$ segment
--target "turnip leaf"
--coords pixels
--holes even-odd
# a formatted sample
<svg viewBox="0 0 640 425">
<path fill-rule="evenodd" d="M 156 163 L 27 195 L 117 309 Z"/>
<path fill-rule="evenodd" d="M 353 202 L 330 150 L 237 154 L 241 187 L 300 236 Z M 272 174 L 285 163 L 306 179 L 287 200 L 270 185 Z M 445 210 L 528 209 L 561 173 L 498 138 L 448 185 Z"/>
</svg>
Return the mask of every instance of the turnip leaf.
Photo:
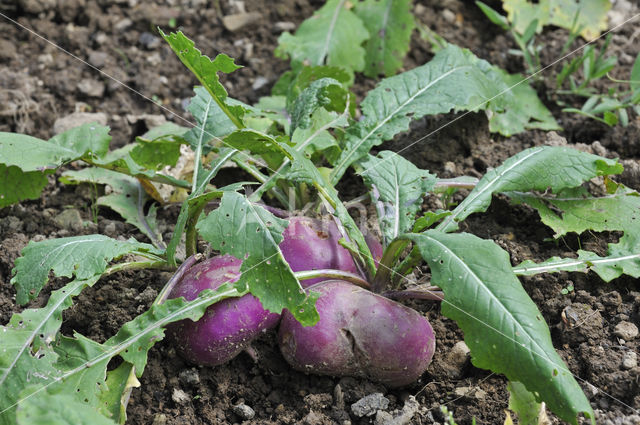
<svg viewBox="0 0 640 425">
<path fill-rule="evenodd" d="M 17 289 L 16 300 L 19 304 L 24 304 L 37 296 L 41 289 L 48 280 L 50 270 L 55 276 L 81 279 L 88 279 L 105 271 L 109 262 L 131 253 L 146 255 L 161 254 L 153 246 L 130 239 L 126 241 L 120 241 L 101 235 L 90 235 L 53 239 L 36 242 L 31 241 L 22 251 L 22 256 L 15 261 L 14 275 L 11 281 Z"/>
<path fill-rule="evenodd" d="M 211 149 L 206 145 L 211 139 L 222 138 L 237 129 L 235 125 L 218 105 L 206 89 L 202 87 L 194 87 L 195 94 L 192 98 L 187 109 L 191 112 L 198 125 L 187 132 L 184 137 L 189 143 L 194 151 L 197 150 L 198 143 L 202 145 L 203 153 L 208 153 Z"/>
<path fill-rule="evenodd" d="M 12 418 L 15 414 L 15 405 L 19 399 L 18 395 L 27 387 L 34 385 L 45 385 L 49 379 L 56 371 L 53 365 L 58 357 L 53 348 L 52 343 L 56 338 L 62 322 L 62 311 L 72 306 L 72 297 L 77 296 L 84 287 L 94 285 L 98 280 L 99 276 L 94 276 L 86 280 L 75 280 L 60 289 L 53 291 L 46 306 L 39 309 L 27 309 L 13 315 L 9 323 L 1 328 L 0 337 L 0 346 L 4 348 L 0 352 L 0 424 L 10 424 L 15 423 Z"/>
<path fill-rule="evenodd" d="M 526 389 L 526 387 L 520 382 L 512 381 L 508 383 L 507 388 L 509 392 L 509 409 L 516 413 L 518 415 L 519 423 L 522 425 L 537 425 L 546 423 L 540 420 L 546 413 L 544 405 L 536 401 L 534 395 Z"/>
<path fill-rule="evenodd" d="M 370 77 L 376 77 L 380 74 L 387 76 L 394 75 L 398 69 L 402 67 L 404 57 L 408 51 L 412 32 L 415 26 L 414 18 L 411 12 L 412 0 L 366 0 L 355 3 L 354 11 L 362 21 L 369 32 L 370 36 L 365 45 L 366 52 L 364 74 Z"/>
<path fill-rule="evenodd" d="M 381 81 L 379 85 L 368 93 L 362 104 L 363 119 L 348 128 L 343 141 L 343 152 L 331 174 L 331 183 L 336 184 L 350 165 L 367 154 L 371 149 L 401 132 L 409 130 L 409 123 L 424 116 L 463 110 L 491 110 L 492 129 L 507 135 L 522 131 L 527 128 L 557 128 L 557 124 L 531 90 L 523 86 L 515 94 L 509 89 L 512 77 L 487 62 L 476 57 L 469 50 L 448 44 L 427 64 Z M 515 95 L 526 95 L 524 101 Z"/>
<path fill-rule="evenodd" d="M 530 2 L 526 0 L 503 0 L 503 7 L 507 13 L 508 20 L 513 23 L 517 32 L 523 34 L 527 28 L 534 20 L 538 20 L 537 32 L 547 25 L 553 25 L 572 30 L 579 29 L 580 35 L 588 40 L 593 40 L 603 31 L 607 29 L 607 13 L 611 7 L 611 2 L 607 0 L 580 1 L 576 0 L 546 0 L 538 2 Z"/>
<path fill-rule="evenodd" d="M 420 234 L 414 234 L 405 236 L 416 244 L 422 256 L 429 265 L 432 274 L 431 283 L 440 287 L 444 291 L 445 299 L 442 303 L 442 314 L 455 320 L 463 331 L 472 355 L 472 361 L 475 366 L 506 375 L 509 380 L 521 382 L 529 392 L 536 394 L 536 401 L 545 401 L 551 410 L 566 421 L 577 425 L 577 415 L 583 412 L 593 420 L 594 413 L 580 386 L 553 347 L 549 330 L 539 310 L 524 290 L 512 270 L 508 253 L 491 241 L 487 241 L 470 234 L 447 234 L 433 229 Z"/>
<path fill-rule="evenodd" d="M 138 377 L 143 373 L 147 360 L 148 349 L 164 337 L 163 327 L 172 322 L 184 319 L 198 320 L 204 313 L 207 307 L 226 298 L 240 296 L 247 292 L 225 284 L 215 291 L 205 290 L 194 301 L 186 302 L 183 298 L 169 300 L 159 305 L 154 305 L 147 311 L 126 324 L 102 345 L 75 333 L 74 338 L 56 336 L 60 328 L 62 311 L 72 305 L 71 297 L 77 295 L 85 286 L 94 284 L 99 276 L 95 276 L 87 281 L 73 281 L 63 288 L 52 293 L 46 307 L 40 309 L 26 310 L 13 316 L 10 322 L 0 333 L 0 341 L 7 350 L 0 352 L 0 382 L 4 382 L 0 387 L 0 424 L 15 424 L 15 408 L 17 404 L 23 405 L 31 399 L 38 399 L 43 392 L 72 394 L 77 396 L 76 400 L 98 411 L 106 413 L 102 405 L 107 373 L 107 365 L 112 358 L 120 354 L 126 362 L 133 364 Z"/>
<path fill-rule="evenodd" d="M 541 146 L 527 149 L 508 159 L 500 166 L 487 172 L 471 192 L 437 228 L 446 232 L 455 230 L 458 222 L 464 219 L 472 213 L 486 211 L 491 201 L 492 194 L 501 192 L 538 190 L 543 192 L 550 188 L 555 193 L 567 188 L 573 188 L 594 177 L 622 172 L 622 166 L 615 161 L 564 147 Z"/>
<path fill-rule="evenodd" d="M 101 157 L 106 154 L 111 138 L 109 134 L 109 128 L 94 123 L 90 123 L 72 129 L 53 137 L 48 141 L 25 135 L 0 132 L 0 208 L 27 199 L 37 199 L 48 181 L 46 175 L 65 163 L 87 156 L 93 158 Z"/>
<path fill-rule="evenodd" d="M 515 203 L 525 203 L 537 209 L 543 222 L 553 229 L 557 238 L 570 232 L 581 234 L 588 230 L 599 232 L 606 231 L 623 231 L 624 234 L 617 243 L 609 244 L 607 254 L 604 258 L 586 250 L 578 250 L 578 259 L 556 259 L 539 264 L 528 262 L 519 265 L 518 269 L 530 274 L 534 271 L 582 271 L 593 270 L 606 282 L 625 274 L 640 278 L 640 197 L 639 193 L 620 185 L 613 184 L 614 192 L 599 197 L 593 196 L 582 188 L 568 189 L 556 195 L 543 195 L 507 192 Z"/>
<path fill-rule="evenodd" d="M 275 216 L 260 206 L 252 203 L 243 195 L 233 192 L 227 192 L 222 197 L 220 206 L 197 224 L 197 228 L 203 238 L 211 243 L 212 247 L 224 254 L 229 254 L 243 260 L 240 270 L 242 274 L 239 282 L 247 285 L 252 294 L 259 298 L 264 308 L 272 312 L 279 313 L 286 307 L 302 324 L 313 325 L 317 320 L 318 316 L 314 306 L 315 297 L 304 293 L 278 246 L 283 238 L 282 234 L 289 222 Z"/>
<path fill-rule="evenodd" d="M 420 208 L 424 195 L 434 187 L 437 178 L 425 170 L 420 169 L 396 153 L 389 151 L 381 151 L 377 157 L 369 155 L 359 163 L 364 169 L 361 174 L 374 197 L 378 214 L 378 218 L 384 240 L 383 246 L 387 246 L 390 242 L 401 234 L 411 230 L 415 221 L 415 217 Z"/>
<path fill-rule="evenodd" d="M 291 116 L 291 132 L 298 128 L 306 129 L 312 126 L 312 114 L 319 108 L 323 108 L 327 111 L 332 112 L 343 113 L 347 107 L 349 94 L 347 90 L 336 80 L 329 78 L 322 78 L 311 83 L 308 87 L 303 90 L 293 104 L 290 112 Z"/>
<path fill-rule="evenodd" d="M 227 97 L 227 93 L 224 87 L 219 81 L 218 72 L 230 73 L 241 67 L 235 64 L 233 59 L 224 54 L 219 54 L 212 61 L 208 56 L 204 55 L 195 47 L 195 43 L 187 37 L 180 31 L 166 35 L 162 30 L 158 30 L 164 39 L 165 39 L 182 62 L 196 77 L 208 92 L 213 100 L 235 126 L 238 128 L 244 127 L 242 120 L 245 109 L 239 105 L 232 105 L 226 102 Z"/>
<path fill-rule="evenodd" d="M 124 174 L 104 169 L 91 167 L 76 171 L 65 171 L 59 180 L 66 184 L 91 183 L 109 185 L 112 191 L 108 194 L 98 197 L 95 201 L 96 205 L 108 207 L 122 216 L 126 222 L 136 227 L 151 240 L 155 247 L 163 246 L 162 237 L 158 229 L 156 218 L 157 207 L 154 203 L 145 214 L 145 204 L 152 199 L 147 194 L 138 180 Z"/>
<path fill-rule="evenodd" d="M 343 67 L 351 72 L 363 70 L 365 65 L 365 51 L 361 44 L 369 38 L 369 34 L 361 20 L 348 8 L 348 2 L 344 0 L 328 0 L 325 5 L 316 11 L 312 17 L 304 21 L 293 35 L 285 31 L 278 39 L 279 46 L 276 50 L 276 55 L 282 57 L 289 56 L 294 63 L 307 63 L 311 65 L 327 65 Z"/>
<path fill-rule="evenodd" d="M 36 396 L 29 397 L 19 404 L 16 415 L 18 425 L 89 425 L 115 425 L 119 423 L 97 413 L 95 409 L 80 401 L 75 397 L 66 393 L 52 393 L 48 391 L 43 391 Z"/>
</svg>

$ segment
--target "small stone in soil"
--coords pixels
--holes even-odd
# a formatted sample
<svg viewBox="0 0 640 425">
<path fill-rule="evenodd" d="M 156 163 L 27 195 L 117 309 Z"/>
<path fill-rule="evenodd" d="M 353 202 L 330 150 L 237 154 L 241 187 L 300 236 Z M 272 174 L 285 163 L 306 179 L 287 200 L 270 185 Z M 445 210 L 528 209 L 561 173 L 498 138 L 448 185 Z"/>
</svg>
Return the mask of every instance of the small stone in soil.
<svg viewBox="0 0 640 425">
<path fill-rule="evenodd" d="M 234 414 L 235 414 L 244 420 L 248 420 L 252 419 L 255 415 L 255 411 L 249 406 L 245 404 L 240 404 L 233 406 L 232 410 Z"/>
<path fill-rule="evenodd" d="M 195 385 L 200 383 L 200 379 L 198 371 L 194 368 L 190 369 L 187 369 L 180 372 L 179 377 L 180 381 L 185 384 L 191 385 Z M 152 289 L 151 287 L 146 289 Z M 142 293 L 144 294 L 147 290 Z"/>
<path fill-rule="evenodd" d="M 368 416 L 373 416 L 379 410 L 384 410 L 388 407 L 389 403 L 389 399 L 385 398 L 382 393 L 374 393 L 366 396 L 351 405 L 351 409 L 354 414 L 359 417 Z"/>
<path fill-rule="evenodd" d="M 182 390 L 177 388 L 174 388 L 172 394 L 172 400 L 176 403 L 181 405 L 184 404 L 188 403 L 190 400 L 190 396 Z"/>
<path fill-rule="evenodd" d="M 154 49 L 160 46 L 161 42 L 159 37 L 157 37 L 152 34 L 148 32 L 142 32 L 140 36 L 139 37 L 139 41 L 141 45 L 150 50 Z"/>
<path fill-rule="evenodd" d="M 98 51 L 91 51 L 88 57 L 88 61 L 89 63 L 97 68 L 101 68 L 105 65 L 108 58 L 109 57 L 107 53 L 102 52 Z"/>
<path fill-rule="evenodd" d="M 79 231 L 83 228 L 83 223 L 82 218 L 79 211 L 75 209 L 65 209 L 53 219 L 60 228 L 72 231 Z"/>
<path fill-rule="evenodd" d="M 639 332 L 638 327 L 634 324 L 630 322 L 624 321 L 620 321 L 615 327 L 614 331 L 614 335 L 618 336 L 626 341 L 629 341 L 637 337 Z"/>
<path fill-rule="evenodd" d="M 222 21 L 225 28 L 230 31 L 233 32 L 237 31 L 246 26 L 252 23 L 257 21 L 261 19 L 261 14 L 256 12 L 251 12 L 249 13 L 244 13 L 228 15 L 222 18 Z"/>
<path fill-rule="evenodd" d="M 273 27 L 274 32 L 278 32 L 291 31 L 295 30 L 296 26 L 295 23 L 287 21 L 283 21 L 279 22 L 276 22 Z"/>
<path fill-rule="evenodd" d="M 447 355 L 443 366 L 448 376 L 454 378 L 458 378 L 462 376 L 470 358 L 470 351 L 465 342 L 464 341 L 460 341 L 454 345 Z"/>
<path fill-rule="evenodd" d="M 90 97 L 102 97 L 105 91 L 105 84 L 100 81 L 98 81 L 91 79 L 82 79 L 77 85 L 78 90 L 82 93 Z"/>
<path fill-rule="evenodd" d="M 637 362 L 637 354 L 633 351 L 629 351 L 625 353 L 625 354 L 622 361 L 622 368 L 625 369 L 632 369 L 636 367 L 638 363 Z"/>
</svg>

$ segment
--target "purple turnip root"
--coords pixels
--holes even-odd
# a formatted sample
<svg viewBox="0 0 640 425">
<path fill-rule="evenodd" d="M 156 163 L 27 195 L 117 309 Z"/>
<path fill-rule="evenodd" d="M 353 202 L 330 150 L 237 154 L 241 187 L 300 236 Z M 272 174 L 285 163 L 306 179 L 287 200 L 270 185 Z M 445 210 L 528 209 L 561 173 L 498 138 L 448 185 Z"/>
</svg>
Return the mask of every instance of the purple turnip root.
<svg viewBox="0 0 640 425">
<path fill-rule="evenodd" d="M 279 245 L 284 257 L 294 272 L 325 269 L 334 269 L 354 273 L 359 273 L 350 252 L 337 243 L 342 236 L 333 220 L 320 220 L 307 217 L 291 217 L 287 228 L 283 234 L 283 240 Z M 383 249 L 380 243 L 369 233 L 365 239 L 376 263 L 382 258 Z M 302 281 L 303 287 L 308 287 L 327 278 L 315 278 Z"/>
<path fill-rule="evenodd" d="M 281 352 L 290 365 L 296 369 L 304 372 L 337 376 L 349 376 L 362 377 L 394 387 L 407 385 L 417 380 L 430 364 L 435 348 L 435 339 L 432 328 L 427 319 L 416 311 L 396 302 L 346 282 L 338 280 L 329 280 L 312 286 L 307 289 L 321 294 L 315 306 L 321 318 L 315 326 L 305 328 L 287 311 L 283 312 L 278 336 Z"/>
<path fill-rule="evenodd" d="M 177 349 L 183 357 L 193 363 L 212 366 L 222 364 L 233 358 L 249 345 L 263 330 L 274 327 L 280 319 L 280 315 L 266 311 L 258 299 L 249 293 L 241 297 L 226 299 L 209 307 L 202 318 L 196 322 L 188 319 L 170 325 L 167 329 L 169 335 L 176 344 Z M 189 301 L 195 299 L 200 292 L 206 289 L 215 289 L 224 283 L 237 281 L 240 274 L 241 261 L 229 254 L 208 259 L 190 268 L 169 294 L 169 298 L 185 297 Z"/>
</svg>

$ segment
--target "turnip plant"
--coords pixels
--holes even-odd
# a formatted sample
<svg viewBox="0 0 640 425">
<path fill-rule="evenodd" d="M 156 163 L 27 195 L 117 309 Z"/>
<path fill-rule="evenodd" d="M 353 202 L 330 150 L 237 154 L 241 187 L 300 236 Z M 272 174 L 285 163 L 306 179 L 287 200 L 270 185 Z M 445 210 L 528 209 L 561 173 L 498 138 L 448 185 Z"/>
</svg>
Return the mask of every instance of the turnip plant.
<svg viewBox="0 0 640 425">
<path fill-rule="evenodd" d="M 161 34 L 200 83 L 188 108 L 198 125 L 189 129 L 173 124 L 157 128 L 123 148 L 109 152 L 109 129 L 93 123 L 70 130 L 47 141 L 20 134 L 0 133 L 0 207 L 37 198 L 54 170 L 76 160 L 88 167 L 63 172 L 60 181 L 71 185 L 86 182 L 112 186 L 112 192 L 97 200 L 100 206 L 111 208 L 148 238 L 148 242 L 112 239 L 99 234 L 30 242 L 14 265 L 13 276 L 17 304 L 25 305 L 35 298 L 52 276 L 69 278 L 68 284 L 52 292 L 46 306 L 16 312 L 0 333 L 0 424 L 27 423 L 49 406 L 48 417 L 64 418 L 71 410 L 78 423 L 124 423 L 125 397 L 145 368 L 148 350 L 168 332 L 188 360 L 214 366 L 230 359 L 283 316 L 279 336 L 282 353 L 294 368 L 311 373 L 360 376 L 392 386 L 410 385 L 422 375 L 433 356 L 435 341 L 431 325 L 420 313 L 389 298 L 438 299 L 442 304 L 442 314 L 455 320 L 463 331 L 475 366 L 500 373 L 566 421 L 576 423 L 580 412 L 593 419 L 593 411 L 578 383 L 554 349 L 548 327 L 516 276 L 545 272 L 594 270 L 607 282 L 623 273 L 640 277 L 637 234 L 638 193 L 610 180 L 623 169 L 616 161 L 562 147 L 534 147 L 521 152 L 478 179 L 442 180 L 392 151 L 369 152 L 407 129 L 411 121 L 426 115 L 466 110 L 487 110 L 496 130 L 506 134 L 556 123 L 537 98 L 525 93 L 524 100 L 509 90 L 509 75 L 463 49 L 450 44 L 425 65 L 382 80 L 359 105 L 362 117 L 356 120 L 354 97 L 348 88 L 350 77 L 334 63 L 302 64 L 255 106 L 230 99 L 218 76 L 240 68 L 224 53 L 210 60 L 182 33 Z M 560 234 L 593 230 L 620 230 L 625 234 L 603 257 L 581 250 L 578 258 L 553 258 L 541 264 L 511 265 L 508 253 L 493 242 L 459 230 L 459 224 L 471 214 L 485 212 L 496 193 L 537 208 L 543 221 Z M 81 291 L 116 271 L 155 268 L 176 272 L 149 308 L 101 344 L 76 333 L 71 337 L 61 335 L 62 314 Z M 350 179 L 361 179 L 376 210 L 379 241 L 352 217 L 336 186 L 351 168 Z M 156 226 L 156 202 L 163 201 L 158 184 L 169 185 L 184 196 L 171 239 L 164 241 Z M 444 187 L 471 189 L 463 201 L 450 210 L 421 211 L 422 200 Z M 243 169 L 250 180 L 217 187 L 217 171 L 230 162 Z M 176 164 L 185 148 L 192 153 L 193 173 L 175 176 L 163 170 Z M 425 263 L 431 272 L 430 288 L 413 285 L 407 275 Z M 608 194 L 596 197 L 583 188 L 583 182 L 603 180 Z M 620 220 L 613 220 L 607 212 L 612 201 L 624 206 Z M 199 241 L 208 243 L 211 258 L 198 251 Z M 116 356 L 122 361 L 115 370 L 107 367 Z M 291 217 L 292 211 L 302 209 L 307 215 Z"/>
</svg>

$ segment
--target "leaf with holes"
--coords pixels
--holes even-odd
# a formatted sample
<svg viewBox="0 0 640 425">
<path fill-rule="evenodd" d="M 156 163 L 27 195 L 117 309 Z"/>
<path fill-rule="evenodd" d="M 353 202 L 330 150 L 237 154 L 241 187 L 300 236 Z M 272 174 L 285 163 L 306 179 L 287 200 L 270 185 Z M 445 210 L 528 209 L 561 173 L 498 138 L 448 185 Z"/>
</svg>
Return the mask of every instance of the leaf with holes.
<svg viewBox="0 0 640 425">
<path fill-rule="evenodd" d="M 16 300 L 19 304 L 24 304 L 37 296 L 41 289 L 48 280 L 50 270 L 55 276 L 81 279 L 88 279 L 94 276 L 102 274 L 106 269 L 109 262 L 128 254 L 137 254 L 145 256 L 162 253 L 149 244 L 137 242 L 133 239 L 126 241 L 120 241 L 101 235 L 87 235 L 81 236 L 53 239 L 36 242 L 31 241 L 22 251 L 22 256 L 15 261 L 14 275 L 10 282 L 15 286 L 17 291 Z"/>
</svg>

